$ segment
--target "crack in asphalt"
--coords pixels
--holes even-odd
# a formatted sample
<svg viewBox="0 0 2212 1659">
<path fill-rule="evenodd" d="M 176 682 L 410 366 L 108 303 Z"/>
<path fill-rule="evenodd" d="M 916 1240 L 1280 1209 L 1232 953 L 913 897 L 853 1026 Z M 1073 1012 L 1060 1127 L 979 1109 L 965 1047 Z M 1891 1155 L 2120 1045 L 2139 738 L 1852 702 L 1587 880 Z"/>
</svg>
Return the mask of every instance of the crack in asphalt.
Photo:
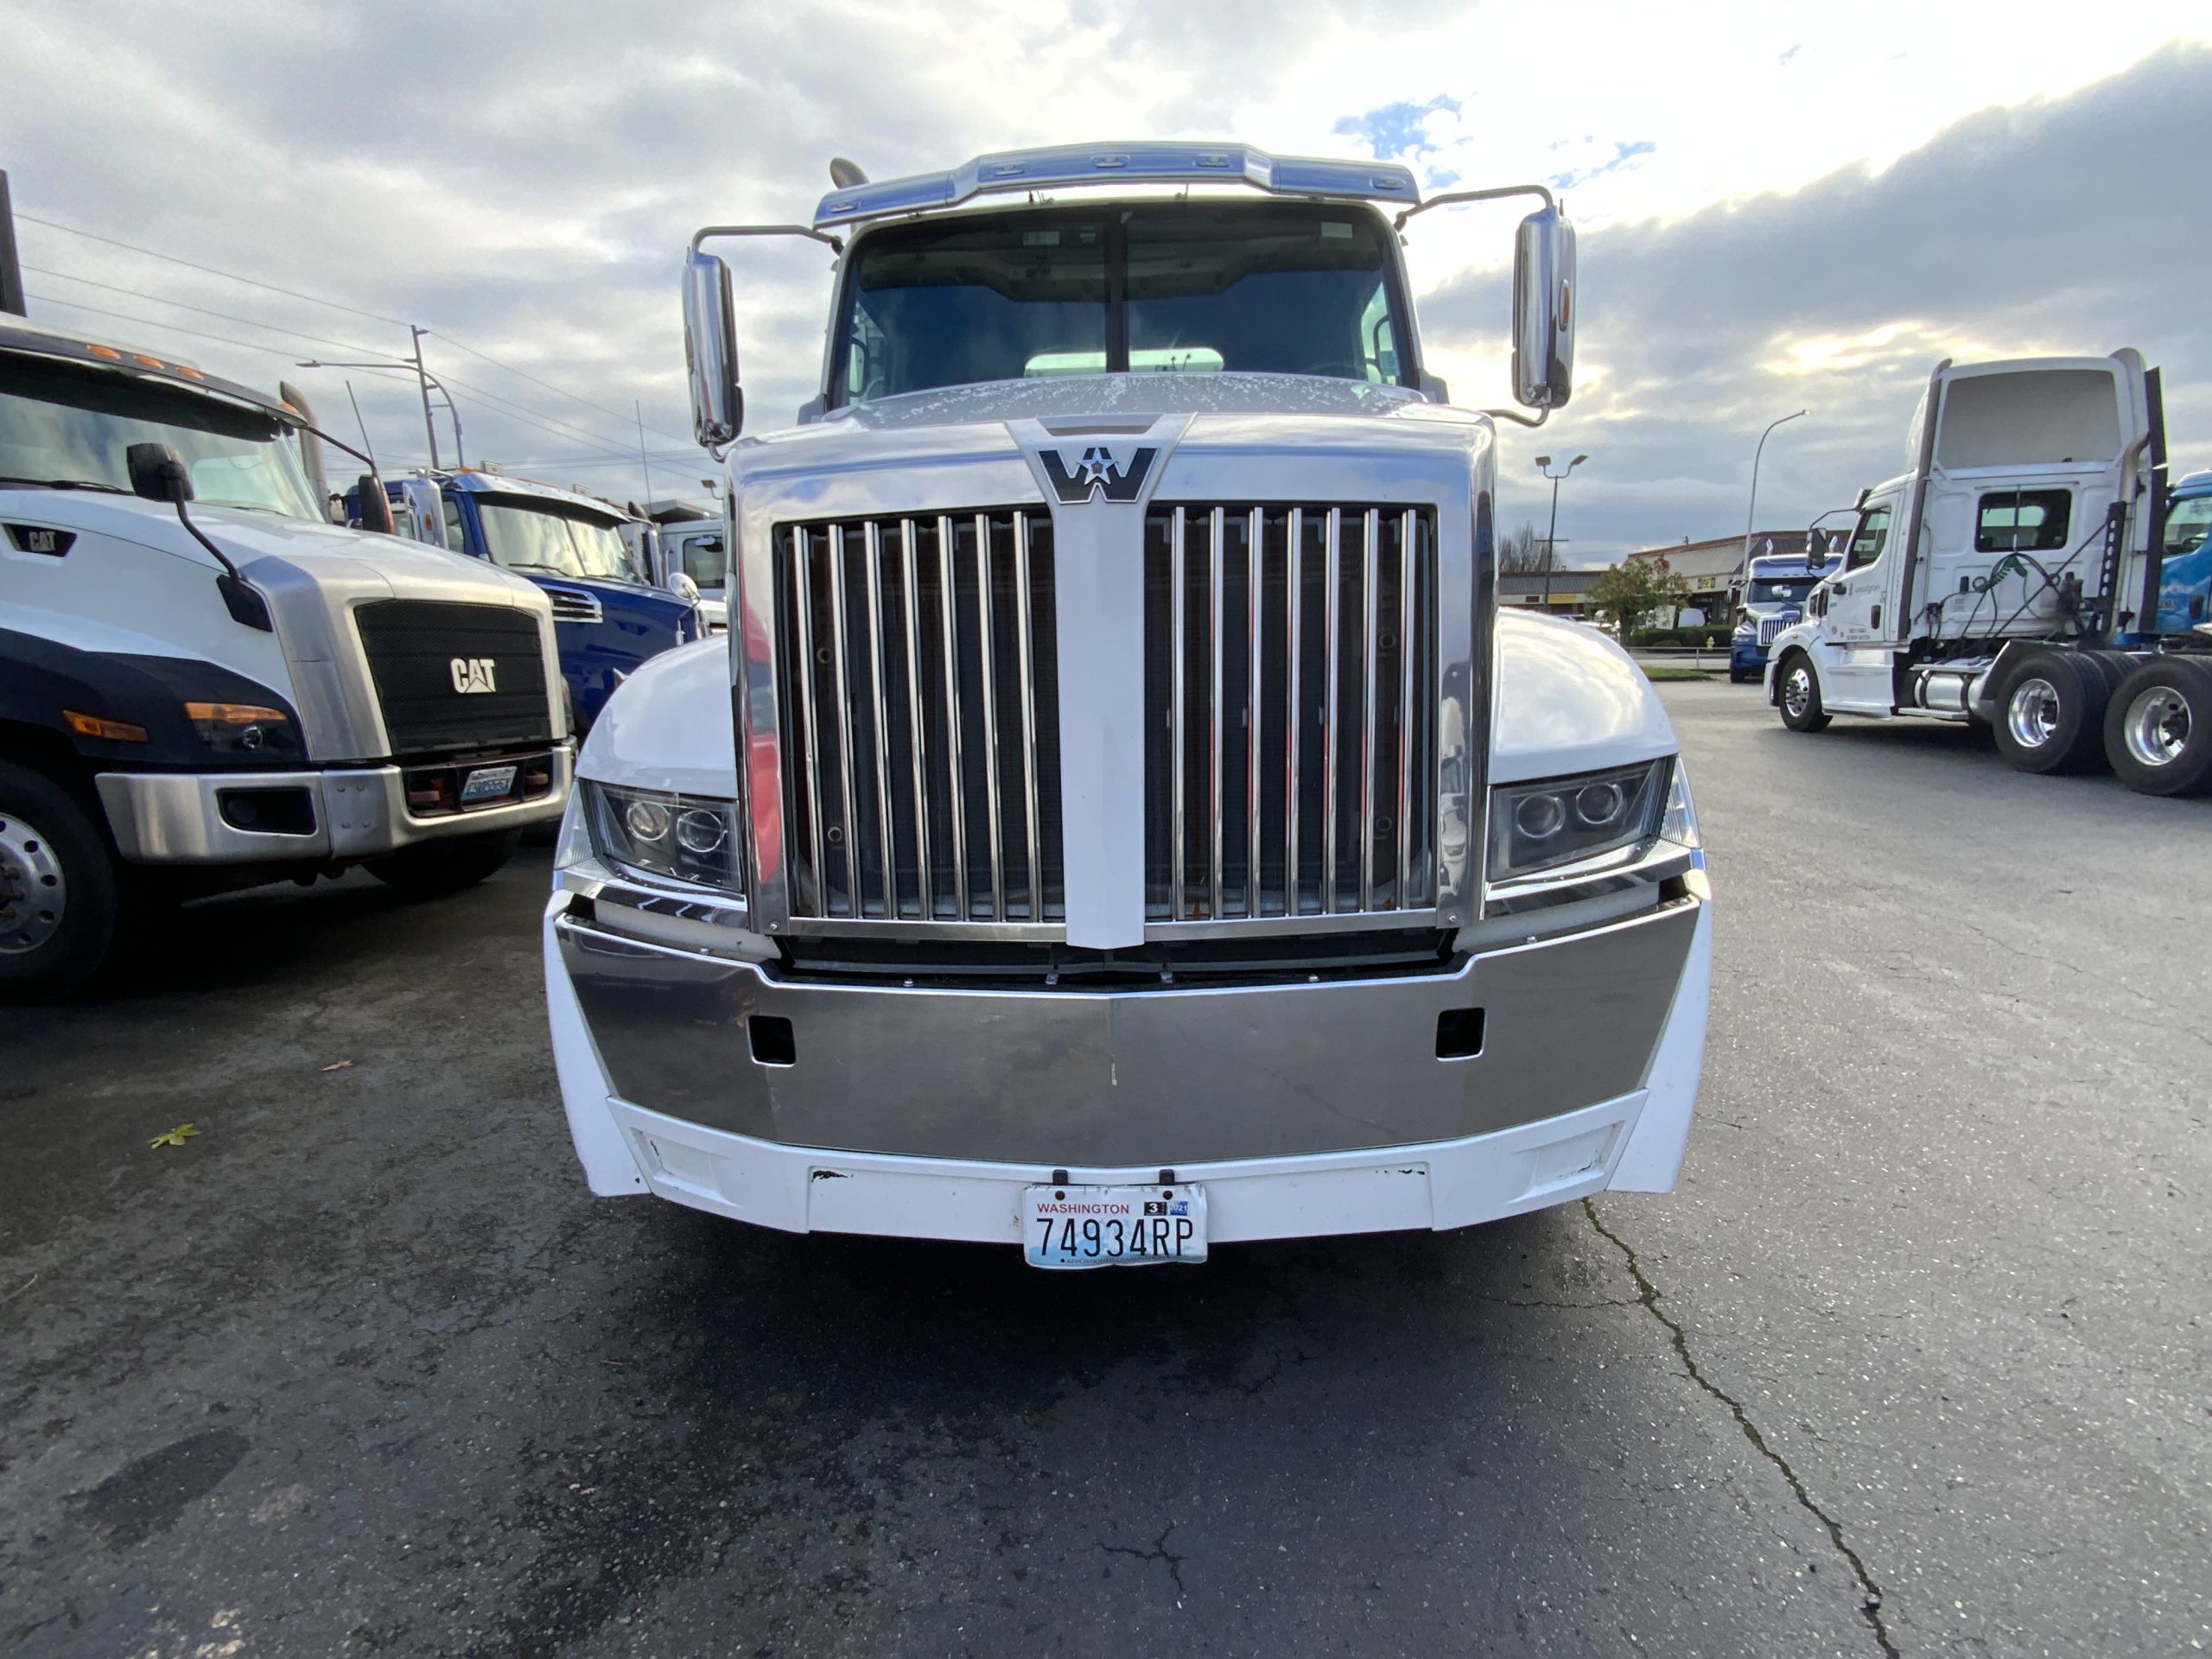
<svg viewBox="0 0 2212 1659">
<path fill-rule="evenodd" d="M 1846 1541 L 1840 1524 L 1817 1503 L 1789 1462 L 1770 1445 L 1742 1404 L 1705 1376 L 1689 1351 L 1685 1327 L 1659 1306 L 1662 1294 L 1645 1273 L 1635 1249 L 1599 1219 L 1592 1199 L 1585 1198 L 1580 1204 L 1593 1230 L 1620 1252 L 1638 1292 L 1637 1302 L 1669 1331 L 1673 1346 L 1690 1381 L 1727 1408 L 1748 1442 L 1780 1472 L 1800 1505 L 1824 1527 L 1834 1547 L 1852 1568 L 1861 1591 L 1859 1611 L 1886 1659 L 1901 1659 L 1882 1615 L 1885 1596 L 1860 1554 Z"/>
<path fill-rule="evenodd" d="M 1179 1603 L 1186 1597 L 1186 1592 L 1180 1569 L 1185 1557 L 1167 1552 L 1165 1545 L 1178 1524 L 1170 1521 L 1150 1550 L 1140 1550 L 1130 1547 L 1101 1542 L 1097 1546 L 1105 1553 L 1124 1554 L 1141 1561 L 1161 1560 L 1166 1565 L 1175 1586 Z"/>
</svg>

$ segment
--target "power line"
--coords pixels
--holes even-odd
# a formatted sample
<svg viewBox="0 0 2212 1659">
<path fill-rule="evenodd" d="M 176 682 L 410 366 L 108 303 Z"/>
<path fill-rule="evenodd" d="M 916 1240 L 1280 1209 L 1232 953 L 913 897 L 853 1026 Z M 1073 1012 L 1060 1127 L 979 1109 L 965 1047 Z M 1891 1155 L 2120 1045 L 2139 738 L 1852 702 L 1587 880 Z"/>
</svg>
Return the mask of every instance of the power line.
<svg viewBox="0 0 2212 1659">
<path fill-rule="evenodd" d="M 447 385 L 461 389 L 478 399 L 516 418 L 549 432 L 610 452 L 626 450 L 619 442 L 550 416 L 540 416 L 480 387 L 448 375 L 442 377 Z"/>
<path fill-rule="evenodd" d="M 494 358 L 439 330 L 425 328 L 425 332 L 492 365 L 601 412 L 620 418 L 620 411 L 598 404 Z M 683 442 L 681 435 L 649 426 L 645 429 L 677 442 Z"/>
<path fill-rule="evenodd" d="M 148 295 L 137 290 L 56 270 L 26 264 L 24 270 L 144 300 L 155 303 L 241 324 L 361 354 L 379 355 L 379 349 L 324 337 L 191 304 Z M 68 305 L 71 302 L 52 302 Z"/>
<path fill-rule="evenodd" d="M 289 360 L 295 357 L 295 352 L 208 331 L 194 329 L 162 321 L 39 294 L 28 294 L 26 297 L 43 304 L 57 305 L 194 337 L 218 341 L 268 353 Z"/>
<path fill-rule="evenodd" d="M 261 281 L 64 224 L 17 210 L 17 219 L 255 287 L 399 327 L 410 325 L 395 318 Z"/>
</svg>

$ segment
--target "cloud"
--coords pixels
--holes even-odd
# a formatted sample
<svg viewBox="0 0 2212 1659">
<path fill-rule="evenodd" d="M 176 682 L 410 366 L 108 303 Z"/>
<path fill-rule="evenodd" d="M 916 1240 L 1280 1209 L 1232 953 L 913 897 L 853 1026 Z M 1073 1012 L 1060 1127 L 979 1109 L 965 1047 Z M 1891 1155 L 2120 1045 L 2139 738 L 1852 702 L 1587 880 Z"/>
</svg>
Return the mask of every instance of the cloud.
<svg viewBox="0 0 2212 1659">
<path fill-rule="evenodd" d="M 1614 224 L 1583 235 L 1579 253 L 1584 308 L 1575 402 L 1540 435 L 1508 429 L 1502 444 L 1509 518 L 1536 512 L 1529 455 L 1560 445 L 1593 456 L 1562 495 L 1562 528 L 1579 562 L 1628 547 L 1727 533 L 1743 523 L 1753 447 L 1766 422 L 1802 406 L 1813 411 L 1769 443 L 1759 479 L 1762 521 L 1793 524 L 1903 469 L 1906 420 L 1934 363 L 2050 353 L 2096 355 L 2131 344 L 2165 367 L 2167 419 L 2178 466 L 2206 465 L 2212 429 L 2212 313 L 2202 302 L 2202 272 L 2212 266 L 2212 189 L 2194 169 L 2174 168 L 2142 185 L 2145 157 L 2197 156 L 2212 145 L 2212 50 L 2177 46 L 2071 96 L 1972 114 L 1885 169 L 1847 167 L 1796 191 L 1715 206 L 1681 219 Z M 1504 378 L 1495 344 L 1507 302 L 1504 272 L 1485 270 L 1450 280 L 1421 302 L 1426 332 L 1475 371 L 1448 368 L 1463 399 Z"/>
<path fill-rule="evenodd" d="M 1334 124 L 1335 133 L 1359 138 L 1369 145 L 1372 157 L 1377 161 L 1416 160 L 1434 151 L 1427 130 L 1429 118 L 1442 111 L 1457 118 L 1463 109 L 1460 101 L 1441 93 L 1420 105 L 1404 100 L 1382 105 L 1361 115 L 1344 117 Z"/>
</svg>

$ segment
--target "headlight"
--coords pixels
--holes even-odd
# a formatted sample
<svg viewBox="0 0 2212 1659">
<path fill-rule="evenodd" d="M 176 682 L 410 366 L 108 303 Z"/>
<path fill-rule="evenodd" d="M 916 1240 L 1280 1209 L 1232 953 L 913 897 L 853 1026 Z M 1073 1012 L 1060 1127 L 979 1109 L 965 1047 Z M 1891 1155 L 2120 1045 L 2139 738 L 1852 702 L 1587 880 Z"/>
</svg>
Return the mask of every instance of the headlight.
<svg viewBox="0 0 2212 1659">
<path fill-rule="evenodd" d="M 1673 761 L 1661 760 L 1535 783 L 1498 786 L 1491 791 L 1488 872 L 1491 881 L 1508 880 L 1637 845 L 1660 834 L 1662 811 L 1671 812 L 1672 800 L 1662 793 Z M 1688 798 L 1685 789 L 1681 797 L 1687 819 Z"/>
<path fill-rule="evenodd" d="M 1672 765 L 1670 785 L 1658 833 L 1659 839 L 1694 851 L 1701 849 L 1701 840 L 1685 769 L 1678 756 Z"/>
<path fill-rule="evenodd" d="M 639 874 L 741 892 L 741 835 L 734 802 L 625 788 L 588 782 L 582 786 L 588 802 L 588 820 L 595 849 L 609 862 Z"/>
<path fill-rule="evenodd" d="M 185 715 L 201 740 L 218 754 L 261 760 L 297 757 L 303 748 L 285 710 L 263 706 L 239 702 L 187 701 L 183 705 Z"/>
</svg>

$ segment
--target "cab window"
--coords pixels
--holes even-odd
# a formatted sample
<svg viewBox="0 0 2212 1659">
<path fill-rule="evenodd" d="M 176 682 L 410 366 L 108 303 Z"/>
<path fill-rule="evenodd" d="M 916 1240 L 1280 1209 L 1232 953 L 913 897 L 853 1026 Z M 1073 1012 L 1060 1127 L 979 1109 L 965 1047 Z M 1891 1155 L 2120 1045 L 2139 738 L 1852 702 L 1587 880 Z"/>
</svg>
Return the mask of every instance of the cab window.
<svg viewBox="0 0 2212 1659">
<path fill-rule="evenodd" d="M 2198 496 L 2171 503 L 2166 516 L 2162 543 L 2164 554 L 2170 557 L 2189 554 L 2203 546 L 2212 528 L 2212 496 Z"/>
<path fill-rule="evenodd" d="M 442 493 L 442 512 L 445 544 L 448 550 L 464 554 L 467 550 L 466 538 L 460 506 L 453 496 Z"/>
<path fill-rule="evenodd" d="M 1974 548 L 1980 552 L 2063 550 L 2067 542 L 2070 512 L 2071 493 L 2064 490 L 2011 491 L 1986 493 L 1979 499 Z"/>
<path fill-rule="evenodd" d="M 1846 569 L 1857 569 L 1873 563 L 1881 555 L 1885 546 L 1892 509 L 1885 505 L 1869 509 L 1863 512 L 1849 548 L 1845 566 Z"/>
</svg>

